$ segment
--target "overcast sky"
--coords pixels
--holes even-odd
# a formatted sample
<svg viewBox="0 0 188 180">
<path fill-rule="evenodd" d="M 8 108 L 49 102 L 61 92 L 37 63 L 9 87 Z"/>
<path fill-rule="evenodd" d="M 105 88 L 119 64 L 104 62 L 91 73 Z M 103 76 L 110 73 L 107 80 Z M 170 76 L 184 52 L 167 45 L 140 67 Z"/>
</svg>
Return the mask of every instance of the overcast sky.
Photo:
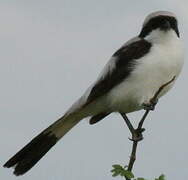
<svg viewBox="0 0 188 180">
<path fill-rule="evenodd" d="M 0 133 L 0 151 L 1 179 L 12 180 L 32 180 L 36 179 L 53 180 L 113 180 L 110 172 L 112 164 L 117 163 L 124 164 L 128 163 L 132 143 L 127 139 L 130 135 L 121 117 L 117 114 L 113 114 L 96 125 L 90 126 L 85 119 L 73 129 L 30 171 L 24 176 L 18 177 L 12 176 L 12 170 L 2 168 L 3 164 L 14 154 L 36 135 L 62 115 L 67 109 L 85 90 L 95 79 L 112 54 L 126 41 L 138 34 L 145 16 L 156 10 L 167 10 L 176 13 L 179 19 L 181 36 L 186 43 L 188 39 L 187 31 L 188 25 L 187 0 L 163 0 L 153 1 L 143 0 L 139 1 L 133 0 L 60 0 L 41 0 L 23 1 L 0 0 L 0 109 L 1 120 Z M 187 96 L 188 89 L 187 82 L 187 63 L 185 63 L 184 69 L 173 90 L 160 100 L 155 111 L 150 114 L 145 123 L 144 141 L 139 144 L 137 160 L 134 167 L 135 176 L 143 176 L 151 179 L 163 173 L 167 175 L 167 180 L 187 179 L 188 175 L 187 162 L 188 145 Z M 143 112 L 129 114 L 133 122 L 138 122 Z M 185 43 L 185 51 L 188 47 Z"/>
</svg>

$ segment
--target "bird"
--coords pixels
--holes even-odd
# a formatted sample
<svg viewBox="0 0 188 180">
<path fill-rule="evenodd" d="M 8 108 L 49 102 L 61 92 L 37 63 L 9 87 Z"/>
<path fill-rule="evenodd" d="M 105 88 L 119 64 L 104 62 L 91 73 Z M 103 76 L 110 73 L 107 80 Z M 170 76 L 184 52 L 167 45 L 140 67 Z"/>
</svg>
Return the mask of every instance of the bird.
<svg viewBox="0 0 188 180">
<path fill-rule="evenodd" d="M 83 119 L 88 117 L 90 118 L 89 123 L 93 125 L 112 113 L 129 113 L 145 109 L 153 109 L 153 105 L 150 100 L 161 86 L 174 78 L 174 81 L 167 85 L 160 93 L 158 97 L 159 98 L 166 94 L 173 86 L 182 69 L 184 61 L 184 55 L 183 46 L 178 27 L 178 21 L 176 16 L 174 13 L 166 11 L 157 11 L 149 14 L 145 19 L 143 23 L 139 34 L 122 45 L 112 56 L 103 69 L 96 80 L 70 108 L 65 112 L 63 116 L 56 121 L 34 138 L 24 147 L 5 163 L 4 166 L 8 168 L 13 167 L 15 176 L 22 175 L 27 172 L 68 132 Z"/>
</svg>

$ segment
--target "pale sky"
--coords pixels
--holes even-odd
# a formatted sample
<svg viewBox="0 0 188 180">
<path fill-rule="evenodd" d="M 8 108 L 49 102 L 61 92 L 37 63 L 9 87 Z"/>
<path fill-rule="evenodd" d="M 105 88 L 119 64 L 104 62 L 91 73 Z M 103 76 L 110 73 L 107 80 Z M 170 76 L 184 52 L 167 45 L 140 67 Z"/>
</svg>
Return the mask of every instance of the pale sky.
<svg viewBox="0 0 188 180">
<path fill-rule="evenodd" d="M 0 84 L 0 112 L 1 118 L 0 135 L 1 139 L 0 144 L 1 149 L 0 153 L 1 179 L 12 180 L 31 180 L 35 179 L 54 180 L 113 180 L 110 172 L 112 164 L 124 164 L 128 163 L 132 143 L 128 139 L 130 134 L 121 117 L 114 113 L 96 125 L 90 126 L 87 120 L 83 120 L 64 137 L 35 167 L 24 176 L 15 177 L 10 169 L 1 168 L 4 163 L 36 135 L 62 115 L 96 78 L 110 57 L 123 43 L 139 33 L 144 19 L 149 13 L 159 10 L 166 10 L 174 12 L 178 17 L 181 36 L 185 43 L 185 48 L 187 52 L 187 43 L 188 15 L 187 10 L 188 4 L 187 0 L 165 0 L 151 1 L 145 0 L 139 1 L 133 0 L 129 1 L 121 0 L 82 0 L 78 1 L 68 0 L 43 0 L 21 1 L 0 0 Z M 150 113 L 145 123 L 144 140 L 139 144 L 137 158 L 134 168 L 135 175 L 151 179 L 163 173 L 167 176 L 167 180 L 187 179 L 188 175 L 187 165 L 188 159 L 188 143 L 186 139 L 188 135 L 187 106 L 186 102 L 188 89 L 187 82 L 187 68 L 186 57 L 184 68 L 175 86 L 170 93 L 160 100 L 155 111 Z M 143 111 L 128 115 L 134 123 L 139 122 Z"/>
</svg>

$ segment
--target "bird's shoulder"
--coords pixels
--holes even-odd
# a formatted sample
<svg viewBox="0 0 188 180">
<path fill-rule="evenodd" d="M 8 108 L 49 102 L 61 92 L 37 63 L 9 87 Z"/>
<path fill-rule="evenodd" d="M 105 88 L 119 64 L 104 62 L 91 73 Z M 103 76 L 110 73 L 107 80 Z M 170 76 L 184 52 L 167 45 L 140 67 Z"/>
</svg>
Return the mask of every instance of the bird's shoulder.
<svg viewBox="0 0 188 180">
<path fill-rule="evenodd" d="M 136 37 L 134 38 L 133 38 L 125 43 L 121 48 L 114 53 L 112 57 L 116 57 L 120 60 L 118 61 L 122 60 L 122 58 L 127 61 L 134 59 L 138 59 L 140 58 L 149 52 L 149 51 L 151 47 L 151 43 L 144 39 L 142 38 Z"/>
<path fill-rule="evenodd" d="M 128 41 L 119 49 L 113 54 L 111 58 L 106 65 L 103 70 L 100 74 L 96 82 L 89 88 L 89 92 L 85 93 L 87 94 L 87 104 L 96 99 L 104 95 L 109 92 L 109 91 L 128 77 L 134 67 L 135 63 L 135 61 L 133 61 L 142 57 L 150 51 L 151 45 L 149 42 L 144 39 L 137 37 L 135 37 Z"/>
</svg>

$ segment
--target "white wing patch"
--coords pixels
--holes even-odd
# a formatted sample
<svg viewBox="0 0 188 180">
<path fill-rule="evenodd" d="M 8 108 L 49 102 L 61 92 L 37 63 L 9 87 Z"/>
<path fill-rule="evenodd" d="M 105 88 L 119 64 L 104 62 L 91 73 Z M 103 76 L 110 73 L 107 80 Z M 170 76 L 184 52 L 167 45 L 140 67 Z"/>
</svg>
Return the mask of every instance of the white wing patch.
<svg viewBox="0 0 188 180">
<path fill-rule="evenodd" d="M 103 79 L 106 75 L 110 73 L 114 70 L 116 66 L 115 67 L 116 61 L 116 60 L 119 58 L 115 57 L 112 56 L 110 60 L 108 62 L 104 67 L 100 74 L 99 75 L 97 79 L 96 83 L 101 79 Z"/>
</svg>

